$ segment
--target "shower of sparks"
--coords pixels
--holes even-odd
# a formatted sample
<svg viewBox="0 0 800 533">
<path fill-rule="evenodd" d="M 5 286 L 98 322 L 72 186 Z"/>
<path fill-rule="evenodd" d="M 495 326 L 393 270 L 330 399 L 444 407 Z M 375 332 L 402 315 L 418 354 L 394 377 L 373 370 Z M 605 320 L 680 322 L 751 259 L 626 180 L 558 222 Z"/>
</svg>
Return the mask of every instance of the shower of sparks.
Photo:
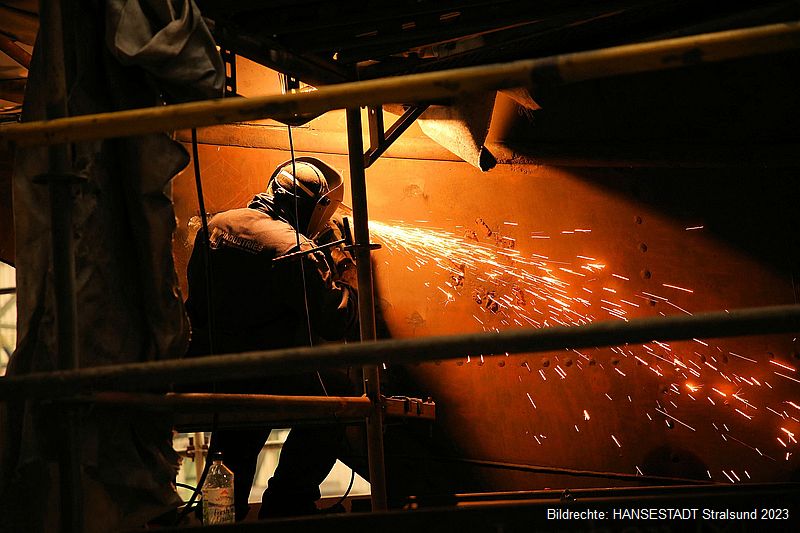
<svg viewBox="0 0 800 533">
<path fill-rule="evenodd" d="M 769 360 L 770 363 L 790 371 L 792 372 L 796 372 L 795 368 L 775 360 Z"/>
<path fill-rule="evenodd" d="M 536 409 L 537 408 L 535 403 L 530 394 L 531 393 L 526 393 L 529 400 L 534 409 Z"/>
<path fill-rule="evenodd" d="M 758 362 L 759 361 L 749 358 L 743 356 L 732 352 L 727 352 L 731 355 L 740 359 L 741 359 L 757 364 Z"/>
<path fill-rule="evenodd" d="M 702 387 L 703 386 L 693 384 L 689 382 L 686 382 L 685 385 L 690 391 L 694 393 L 699 391 Z"/>
<path fill-rule="evenodd" d="M 669 284 L 661 284 L 665 287 L 670 288 L 689 293 L 693 293 L 694 291 L 690 289 L 685 288 Z"/>
<path fill-rule="evenodd" d="M 653 294 L 648 292 L 642 291 L 642 295 L 653 298 L 663 301 L 668 301 L 668 299 L 664 297 Z"/>
<path fill-rule="evenodd" d="M 501 228 L 519 232 L 519 222 L 505 221 L 495 228 L 478 218 L 479 228 L 462 236 L 440 228 L 420 227 L 401 222 L 370 221 L 370 231 L 390 255 L 401 254 L 409 259 L 408 272 L 422 272 L 427 276 L 424 285 L 433 291 L 429 299 L 445 307 L 471 301 L 474 305 L 470 320 L 475 328 L 488 332 L 513 327 L 581 326 L 600 320 L 628 320 L 627 313 L 657 304 L 664 304 L 688 316 L 693 314 L 665 296 L 645 291 L 625 290 L 633 285 L 629 276 L 608 272 L 606 263 L 595 254 L 577 255 L 572 260 L 516 250 L 516 239 L 501 234 Z M 767 440 L 774 446 L 779 443 L 788 460 L 798 443 L 796 433 L 800 427 L 800 404 L 787 399 L 780 405 L 767 405 L 759 399 L 759 391 L 774 389 L 768 381 L 727 371 L 728 356 L 760 366 L 757 359 L 721 349 L 701 339 L 693 339 L 696 351 L 674 349 L 669 343 L 656 341 L 610 349 L 616 358 L 608 368 L 582 352 L 573 350 L 579 357 L 575 364 L 559 359 L 535 370 L 526 360 L 521 365 L 547 382 L 546 368 L 565 381 L 572 372 L 594 365 L 625 378 L 637 367 L 673 381 L 665 388 L 670 396 L 663 402 L 656 400 L 657 411 L 670 429 L 677 424 L 693 432 L 698 430 L 665 409 L 679 415 L 681 402 L 702 402 L 706 409 L 718 409 L 729 406 L 739 425 L 751 423 L 762 412 L 775 422 L 775 432 Z M 774 375 L 799 384 L 796 368 L 782 361 L 770 359 Z M 735 437 L 724 423 L 724 431 L 714 424 L 723 443 L 736 442 L 752 450 L 760 457 L 775 461 L 768 455 Z M 696 292 L 691 288 L 661 283 L 668 294 L 688 299 Z M 563 229 L 558 235 L 571 239 L 591 233 L 591 228 Z M 551 239 L 553 235 L 540 231 L 525 232 L 532 239 Z M 732 484 L 742 480 L 736 473 L 721 471 Z M 539 445 L 543 445 L 544 435 L 532 435 Z M 526 393 L 528 402 L 537 409 L 531 393 Z M 589 411 L 583 410 L 583 421 L 590 421 Z M 610 438 L 621 449 L 621 443 L 613 433 Z M 628 408 L 637 408 L 628 395 Z M 700 230 L 704 226 L 692 226 L 685 230 Z M 650 421 L 654 420 L 644 406 L 644 413 Z"/>
<path fill-rule="evenodd" d="M 677 422 L 687 428 L 696 433 L 696 429 L 664 411 L 661 410 L 657 408 L 655 410 L 661 414 L 674 421 Z"/>
<path fill-rule="evenodd" d="M 800 379 L 795 378 L 778 372 L 777 371 L 773 373 L 788 380 L 800 383 Z"/>
</svg>

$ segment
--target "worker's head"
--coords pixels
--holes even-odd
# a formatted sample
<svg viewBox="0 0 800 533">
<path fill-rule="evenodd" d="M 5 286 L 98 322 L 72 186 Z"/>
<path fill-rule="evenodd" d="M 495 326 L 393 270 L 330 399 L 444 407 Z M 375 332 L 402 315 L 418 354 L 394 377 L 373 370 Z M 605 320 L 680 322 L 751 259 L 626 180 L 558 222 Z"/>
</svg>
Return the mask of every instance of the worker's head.
<svg viewBox="0 0 800 533">
<path fill-rule="evenodd" d="M 266 192 L 272 196 L 276 206 L 289 221 L 296 221 L 296 228 L 311 239 L 321 231 L 343 200 L 344 188 L 342 177 L 336 170 L 318 159 L 311 157 L 297 157 L 293 164 L 291 160 L 279 165 L 270 177 Z"/>
</svg>

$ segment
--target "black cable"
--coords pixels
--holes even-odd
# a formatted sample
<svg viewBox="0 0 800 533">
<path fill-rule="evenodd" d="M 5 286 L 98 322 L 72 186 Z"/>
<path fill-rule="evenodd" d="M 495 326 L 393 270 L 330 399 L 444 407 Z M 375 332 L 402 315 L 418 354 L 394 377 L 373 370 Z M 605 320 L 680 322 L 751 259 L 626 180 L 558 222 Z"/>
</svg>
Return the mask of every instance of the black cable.
<svg viewBox="0 0 800 533">
<path fill-rule="evenodd" d="M 324 511 L 330 510 L 335 508 L 343 503 L 348 496 L 354 484 L 355 470 L 351 467 L 351 476 L 348 487 L 345 492 L 340 498 L 337 502 L 328 507 L 321 509 Z"/>
<path fill-rule="evenodd" d="M 294 195 L 294 215 L 295 225 L 296 245 L 299 251 L 301 247 L 299 224 L 299 204 L 297 183 L 296 170 L 296 160 L 293 142 L 292 126 L 287 125 L 290 153 L 292 168 L 292 172 Z M 313 346 L 313 339 L 308 300 L 305 270 L 302 257 L 299 262 L 300 263 L 303 288 L 304 304 L 304 308 L 306 316 L 306 321 L 309 346 Z"/>
<path fill-rule="evenodd" d="M 300 240 L 299 219 L 299 215 L 296 168 L 296 159 L 293 141 L 292 129 L 291 125 L 287 125 L 288 136 L 292 169 L 294 196 L 294 213 L 295 227 L 296 245 L 299 251 L 301 244 Z M 300 263 L 301 273 L 303 288 L 304 306 L 308 338 L 308 344 L 313 347 L 313 335 L 310 316 L 304 260 L 301 256 Z M 340 505 L 349 494 L 354 483 L 355 471 L 351 468 L 351 477 L 349 485 L 344 495 L 333 505 L 327 509 Z M 315 371 L 323 392 L 326 397 L 329 395 L 323 379 L 319 371 Z"/>
<path fill-rule="evenodd" d="M 292 127 L 287 125 L 292 171 L 294 195 L 294 217 L 295 223 L 296 245 L 299 252 L 300 248 L 299 214 L 296 169 L 296 160 L 293 142 Z M 308 299 L 305 268 L 302 256 L 299 261 L 300 265 L 303 288 L 304 306 L 309 346 L 314 347 Z M 318 370 L 316 374 L 320 383 L 324 396 L 329 396 L 323 380 Z"/>
<path fill-rule="evenodd" d="M 333 504 L 331 506 L 323 508 L 322 511 L 324 512 L 332 510 L 338 506 L 342 504 L 349 495 L 353 487 L 354 483 L 355 474 L 355 469 L 349 465 L 343 462 L 351 471 L 351 475 L 349 483 L 347 488 L 343 495 Z M 347 456 L 355 455 L 350 442 L 345 436 L 344 443 L 348 451 Z M 349 370 L 348 368 L 348 380 L 349 378 Z"/>
<path fill-rule="evenodd" d="M 205 275 L 207 314 L 207 322 L 209 349 L 210 355 L 215 355 L 213 335 L 215 325 L 213 317 L 212 292 L 212 267 L 210 259 L 210 237 L 208 224 L 207 213 L 205 206 L 200 169 L 197 135 L 196 128 L 192 128 L 191 132 L 192 138 L 192 147 L 193 163 L 196 189 L 203 233 L 203 252 L 202 256 Z"/>
<path fill-rule="evenodd" d="M 296 160 L 293 142 L 292 127 L 287 125 L 290 154 L 292 165 L 292 176 L 293 176 L 295 223 L 296 243 L 299 251 L 300 247 L 299 215 L 297 187 L 296 166 Z M 306 278 L 303 257 L 300 261 L 303 286 L 304 304 L 309 346 L 313 346 L 313 338 L 309 308 L 307 291 Z M 331 509 L 341 504 L 346 499 L 350 492 L 354 483 L 355 474 L 355 470 L 351 468 L 351 476 L 349 484 L 343 496 L 334 504 L 326 509 Z M 315 371 L 325 396 L 329 395 L 320 372 Z"/>
<path fill-rule="evenodd" d="M 174 484 L 178 487 L 185 488 L 191 490 L 196 490 L 196 487 L 188 484 L 177 482 Z"/>
<path fill-rule="evenodd" d="M 192 128 L 192 151 L 195 180 L 203 234 L 203 264 L 205 273 L 208 339 L 210 356 L 215 354 L 213 338 L 214 327 L 212 297 L 212 268 L 210 258 L 210 238 L 207 215 L 205 207 L 200 168 L 197 135 L 196 128 Z M 176 520 L 176 526 L 193 510 L 192 506 L 201 492 L 211 464 L 207 457 L 202 474 L 189 500 Z M 212 423 L 212 436 L 218 425 L 218 413 L 214 412 Z M 213 392 L 216 392 L 216 381 L 213 385 Z"/>
</svg>

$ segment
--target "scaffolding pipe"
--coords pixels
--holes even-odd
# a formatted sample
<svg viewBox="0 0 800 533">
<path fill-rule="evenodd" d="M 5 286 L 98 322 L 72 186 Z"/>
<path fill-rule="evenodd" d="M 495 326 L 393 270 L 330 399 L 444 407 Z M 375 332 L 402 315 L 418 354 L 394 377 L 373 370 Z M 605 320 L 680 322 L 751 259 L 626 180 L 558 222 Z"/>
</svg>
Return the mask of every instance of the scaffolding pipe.
<svg viewBox="0 0 800 533">
<path fill-rule="evenodd" d="M 293 374 L 327 368 L 387 363 L 403 364 L 462 358 L 469 354 L 486 356 L 508 353 L 528 353 L 646 343 L 656 340 L 669 341 L 800 332 L 800 305 L 789 305 L 676 316 L 599 322 L 578 326 L 562 326 L 539 329 L 532 328 L 407 339 L 396 339 L 346 344 L 337 344 L 212 356 L 190 359 L 136 363 L 32 374 L 0 378 L 0 401 L 23 397 L 51 398 L 91 390 L 134 390 L 144 387 L 165 387 L 175 383 L 205 383 L 211 374 L 219 381 L 274 375 Z"/>
<path fill-rule="evenodd" d="M 73 174 L 70 148 L 67 144 L 51 145 L 48 150 L 49 165 L 48 174 L 37 176 L 36 181 L 47 185 L 49 189 L 51 236 L 51 246 L 57 341 L 58 366 L 62 369 L 78 368 L 78 354 L 77 304 L 75 281 L 75 264 L 72 214 L 73 208 L 72 191 L 75 178 Z M 47 23 L 47 31 L 42 32 L 42 47 L 48 69 L 45 83 L 46 87 L 45 116 L 54 119 L 67 116 L 66 78 L 64 64 L 62 13 L 61 1 L 42 2 L 43 22 Z"/>
<path fill-rule="evenodd" d="M 47 184 L 49 190 L 54 306 L 55 311 L 57 363 L 62 372 L 78 369 L 78 338 L 72 210 L 72 164 L 70 148 L 67 144 L 51 145 L 47 151 L 48 163 L 48 174 L 35 178 L 41 183 Z M 60 0 L 49 1 L 41 0 L 40 7 L 42 29 L 40 33 L 42 53 L 47 71 L 44 82 L 45 86 L 44 114 L 47 119 L 69 120 L 68 116 L 64 29 L 72 27 L 65 23 L 70 13 L 70 5 Z M 82 479 L 79 446 L 81 432 L 79 414 L 73 410 L 67 410 L 59 422 L 63 425 L 62 440 L 58 448 L 61 533 L 80 533 L 83 529 L 83 516 Z"/>
<path fill-rule="evenodd" d="M 155 394 L 149 393 L 103 392 L 67 399 L 64 403 L 122 406 L 128 406 L 159 411 L 171 411 L 185 413 L 212 413 L 220 411 L 253 410 L 263 410 L 270 415 L 264 419 L 285 421 L 287 416 L 315 419 L 337 420 L 362 418 L 371 414 L 374 406 L 368 397 L 266 395 L 260 394 L 178 393 Z"/>
<path fill-rule="evenodd" d="M 428 461 L 457 463 L 462 465 L 488 469 L 494 469 L 508 471 L 516 471 L 563 476 L 585 478 L 613 479 L 641 483 L 645 482 L 656 483 L 709 485 L 715 483 L 709 480 L 701 479 L 692 479 L 662 476 L 633 474 L 616 472 L 588 470 L 574 469 L 552 466 L 534 465 L 493 461 L 460 457 L 435 456 L 431 457 L 415 457 L 392 455 L 392 459 L 411 459 L 421 462 Z M 443 496 L 445 498 L 451 498 L 460 496 L 456 494 Z M 430 500 L 436 500 L 440 496 L 432 496 Z"/>
<path fill-rule="evenodd" d="M 729 494 L 756 493 L 765 489 L 770 489 L 786 493 L 800 491 L 800 483 L 794 482 L 732 484 L 717 482 L 657 476 L 639 476 L 639 481 L 667 481 L 670 485 L 632 486 L 568 489 L 568 494 L 572 497 L 572 501 L 581 502 L 613 499 L 661 497 L 671 495 L 679 496 L 721 494 Z M 475 493 L 458 493 L 441 497 L 417 498 L 423 504 L 441 501 L 446 504 L 501 500 L 506 501 L 525 500 L 548 501 L 562 501 L 566 491 L 557 489 L 544 489 L 527 491 L 506 491 Z"/>
<path fill-rule="evenodd" d="M 372 270 L 364 154 L 363 147 L 361 113 L 357 107 L 346 111 L 349 163 L 353 205 L 354 245 L 358 284 L 359 323 L 362 342 L 376 340 L 376 329 Z M 363 367 L 365 393 L 375 407 L 372 414 L 366 418 L 367 446 L 371 493 L 372 511 L 384 511 L 388 509 L 385 473 L 383 434 L 383 413 L 381 406 L 380 373 L 376 362 Z"/>
<path fill-rule="evenodd" d="M 657 71 L 770 53 L 800 49 L 800 22 L 793 21 L 750 28 L 725 31 L 553 56 L 544 58 L 339 84 L 308 92 L 247 98 L 230 98 L 81 116 L 64 119 L 16 124 L 0 127 L 0 147 L 54 144 L 143 134 L 269 118 L 288 122 L 300 114 L 322 114 L 330 110 L 382 105 L 386 103 L 405 103 L 452 99 L 468 94 L 490 90 L 574 82 L 636 73 Z"/>
</svg>

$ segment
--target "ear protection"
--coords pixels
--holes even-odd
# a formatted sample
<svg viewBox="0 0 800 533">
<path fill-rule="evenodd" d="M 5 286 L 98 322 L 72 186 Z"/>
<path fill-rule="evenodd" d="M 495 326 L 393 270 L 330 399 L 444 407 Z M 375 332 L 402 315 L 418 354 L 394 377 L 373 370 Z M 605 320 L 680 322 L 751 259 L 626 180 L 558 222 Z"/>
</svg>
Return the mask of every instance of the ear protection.
<svg viewBox="0 0 800 533">
<path fill-rule="evenodd" d="M 295 168 L 298 176 L 292 176 L 292 159 L 279 165 L 269 178 L 267 189 L 271 192 L 278 202 L 288 205 L 297 198 L 301 205 L 310 206 L 306 228 L 298 227 L 307 237 L 312 238 L 320 232 L 341 203 L 344 196 L 344 187 L 342 176 L 333 168 L 317 158 L 303 156 L 295 159 Z M 300 173 L 306 168 L 322 177 L 324 181 L 317 192 L 308 187 L 309 179 L 299 179 Z M 297 224 L 303 224 L 302 220 Z"/>
</svg>

